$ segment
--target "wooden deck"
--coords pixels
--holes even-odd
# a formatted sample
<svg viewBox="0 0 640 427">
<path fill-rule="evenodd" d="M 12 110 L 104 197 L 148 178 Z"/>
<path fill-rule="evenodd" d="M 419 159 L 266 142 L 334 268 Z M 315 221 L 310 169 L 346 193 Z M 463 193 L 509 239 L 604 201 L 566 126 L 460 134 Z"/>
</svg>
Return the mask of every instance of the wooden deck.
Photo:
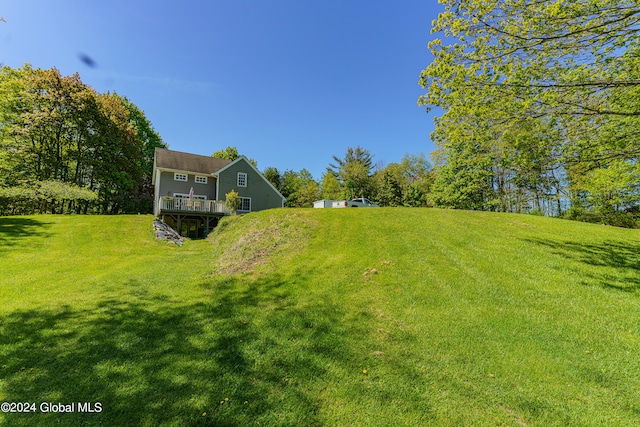
<svg viewBox="0 0 640 427">
<path fill-rule="evenodd" d="M 226 207 L 224 201 L 212 200 L 207 200 L 183 198 L 165 197 L 161 197 L 159 201 L 160 206 L 158 210 L 160 214 L 189 214 L 222 216 L 232 214 Z"/>
<path fill-rule="evenodd" d="M 165 197 L 160 197 L 157 216 L 164 222 L 178 232 L 181 236 L 192 238 L 201 238 L 206 236 L 217 223 L 220 218 L 231 213 L 226 207 L 224 202 L 215 200 L 209 200 L 182 198 Z"/>
</svg>

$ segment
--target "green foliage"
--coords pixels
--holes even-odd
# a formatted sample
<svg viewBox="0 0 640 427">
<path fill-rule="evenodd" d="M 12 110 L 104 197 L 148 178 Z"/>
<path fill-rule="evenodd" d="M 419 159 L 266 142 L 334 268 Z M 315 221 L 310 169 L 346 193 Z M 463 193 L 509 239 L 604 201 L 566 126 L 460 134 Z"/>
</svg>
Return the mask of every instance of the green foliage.
<svg viewBox="0 0 640 427">
<path fill-rule="evenodd" d="M 436 177 L 432 189 L 432 198 L 436 206 L 461 209 L 477 209 L 481 210 L 488 204 L 495 200 L 490 183 L 490 158 L 487 153 L 483 153 L 481 146 L 471 147 L 464 144 L 456 147 L 448 146 L 446 162 L 438 167 Z"/>
<path fill-rule="evenodd" d="M 286 207 L 312 207 L 314 201 L 320 197 L 320 187 L 308 170 L 303 169 L 298 172 L 288 170 L 283 173 L 281 182 L 282 188 L 281 192 L 287 200 L 285 204 Z"/>
<path fill-rule="evenodd" d="M 40 198 L 47 200 L 77 200 L 88 201 L 95 200 L 97 197 L 96 193 L 84 188 L 73 185 L 66 184 L 59 181 L 43 181 L 38 184 L 37 194 L 38 194 Z"/>
<path fill-rule="evenodd" d="M 3 66 L 0 77 L 0 188 L 28 186 L 38 182 L 55 181 L 71 187 L 85 187 L 97 193 L 96 199 L 84 199 L 83 212 L 97 212 L 110 213 L 147 211 L 151 208 L 150 183 L 154 147 L 165 146 L 142 112 L 128 100 L 115 94 L 99 94 L 81 81 L 79 75 L 64 76 L 55 68 L 48 70 L 34 69 L 26 64 L 21 70 Z M 23 205 L 22 212 L 29 205 Z"/>
<path fill-rule="evenodd" d="M 573 193 L 587 192 L 595 214 L 599 205 L 607 204 L 612 192 L 621 197 L 613 206 L 614 211 L 637 205 L 637 192 L 626 184 L 627 174 L 605 177 L 613 167 L 633 168 L 640 153 L 640 141 L 636 130 L 640 124 L 640 57 L 637 36 L 639 11 L 634 1 L 601 0 L 566 2 L 532 2 L 524 0 L 486 2 L 481 0 L 443 0 L 444 10 L 433 23 L 432 32 L 441 34 L 428 45 L 435 60 L 421 73 L 420 82 L 427 91 L 417 102 L 427 108 L 438 107 L 444 112 L 437 120 L 433 138 L 447 157 L 456 158 L 459 163 L 448 170 L 447 183 L 460 176 L 459 193 L 466 192 L 481 200 L 466 205 L 476 208 L 518 212 L 533 209 L 560 216 L 564 205 L 571 203 Z M 468 168 L 477 169 L 473 164 L 465 165 L 458 146 L 468 144 L 472 150 L 480 143 L 489 159 L 484 163 L 491 191 L 475 188 L 464 189 L 467 183 L 478 183 L 473 179 L 469 180 Z M 441 195 L 434 200 L 456 205 L 461 197 Z"/>
<path fill-rule="evenodd" d="M 376 171 L 373 177 L 374 194 L 372 198 L 382 206 L 396 206 L 421 207 L 429 205 L 428 196 L 430 192 L 433 181 L 433 174 L 432 165 L 426 159 L 424 154 L 415 155 L 407 153 L 403 157 L 400 163 L 392 163 L 388 165 L 383 169 Z"/>
<path fill-rule="evenodd" d="M 640 376 L 638 313 L 640 235 L 637 231 L 523 215 L 431 209 L 384 208 L 307 210 L 276 209 L 223 219 L 210 240 L 188 241 L 181 247 L 152 240 L 150 215 L 0 217 L 0 270 L 2 274 L 0 356 L 0 402 L 102 402 L 102 413 L 0 413 L 0 425 L 197 425 L 438 426 L 497 425 L 566 426 L 637 425 Z"/>
<path fill-rule="evenodd" d="M 94 176 L 91 180 L 91 187 L 97 189 L 102 205 L 102 212 L 117 213 L 127 210 L 127 202 L 136 198 L 137 183 L 143 182 L 144 176 L 142 161 L 144 154 L 144 146 L 143 141 L 137 139 L 130 121 L 129 112 L 120 97 L 114 94 L 102 94 L 97 96 L 97 101 L 102 117 L 99 137 L 95 139 L 96 144 L 92 153 L 92 166 L 91 170 Z"/>
<path fill-rule="evenodd" d="M 132 196 L 127 201 L 126 206 L 123 210 L 129 212 L 152 212 L 153 208 L 153 189 L 151 184 L 152 178 L 155 148 L 168 148 L 168 144 L 164 142 L 145 115 L 144 111 L 141 110 L 126 97 L 120 97 L 123 104 L 129 112 L 129 116 L 130 124 L 134 131 L 137 143 L 142 145 L 143 156 L 138 160 L 141 176 L 139 180 L 135 183 Z"/>
<path fill-rule="evenodd" d="M 402 200 L 402 205 L 406 207 L 417 207 L 426 206 L 427 202 L 425 199 L 425 194 L 422 189 L 418 184 L 411 184 L 405 191 Z"/>
<path fill-rule="evenodd" d="M 240 206 L 241 200 L 240 200 L 238 192 L 236 192 L 233 188 L 230 192 L 225 194 L 225 205 L 227 209 L 228 209 L 234 214 L 236 213 Z"/>
<path fill-rule="evenodd" d="M 277 168 L 275 167 L 268 167 L 262 172 L 264 176 L 276 189 L 280 189 L 282 185 L 281 180 L 281 175 Z"/>
<path fill-rule="evenodd" d="M 628 208 L 636 205 L 640 200 L 640 176 L 638 173 L 638 165 L 627 161 L 615 160 L 605 166 L 594 169 L 583 174 L 575 184 L 579 188 L 583 190 L 586 194 L 585 203 L 591 206 L 596 213 L 603 214 L 614 212 L 620 210 L 620 208 Z"/>
<path fill-rule="evenodd" d="M 372 161 L 373 157 L 369 151 L 359 146 L 354 149 L 349 147 L 343 160 L 333 154 L 334 164 L 330 164 L 326 171 L 335 176 L 344 190 L 347 198 L 352 199 L 358 197 L 370 197 L 372 192 L 372 184 L 371 180 L 372 172 Z"/>
<path fill-rule="evenodd" d="M 77 213 L 89 202 L 97 201 L 98 195 L 94 191 L 71 184 L 69 184 L 59 181 L 42 181 L 33 183 L 29 186 L 19 186 L 0 188 L 0 215 L 6 215 L 27 214 L 36 211 L 40 213 L 50 212 L 53 213 Z"/>
<path fill-rule="evenodd" d="M 225 149 L 214 152 L 211 157 L 229 160 L 233 161 L 240 157 L 237 147 L 227 146 Z M 248 160 L 253 166 L 257 168 L 257 163 L 253 158 L 248 158 Z"/>
<path fill-rule="evenodd" d="M 12 136 L 12 128 L 18 123 L 20 118 L 19 113 L 21 94 L 25 89 L 25 78 L 32 70 L 27 64 L 21 69 L 15 69 L 8 67 L 2 67 L 0 71 L 0 187 L 10 185 L 15 185 L 20 181 L 25 179 L 25 172 L 20 166 L 20 160 L 16 153 L 15 141 Z"/>
<path fill-rule="evenodd" d="M 336 175 L 328 171 L 323 174 L 321 184 L 321 199 L 334 200 L 344 199 L 343 189 Z"/>
<path fill-rule="evenodd" d="M 226 149 L 215 151 L 217 152 L 212 153 L 211 157 L 229 160 L 232 161 L 236 160 L 239 157 L 238 148 L 229 146 L 225 148 Z"/>
<path fill-rule="evenodd" d="M 426 158 L 424 153 L 414 154 L 406 153 L 401 160 L 399 172 L 402 178 L 410 185 L 422 182 L 427 181 L 431 178 L 432 165 Z"/>
<path fill-rule="evenodd" d="M 403 202 L 402 189 L 401 184 L 397 177 L 389 170 L 386 170 L 381 173 L 376 186 L 376 193 L 375 200 L 382 206 L 389 206 L 393 207 L 402 206 Z"/>
<path fill-rule="evenodd" d="M 373 156 L 365 149 L 359 147 L 348 149 L 344 159 L 333 156 L 335 164 L 330 164 L 322 178 L 321 187 L 321 198 L 330 200 L 341 199 L 351 199 L 364 195 L 382 206 L 408 206 L 417 207 L 429 205 L 428 197 L 434 177 L 432 165 L 426 159 L 424 154 L 405 154 L 400 163 L 392 163 L 373 172 L 372 162 Z"/>
<path fill-rule="evenodd" d="M 270 167 L 264 170 L 265 177 L 277 188 L 286 199 L 285 207 L 312 207 L 314 201 L 320 197 L 320 187 L 308 170 L 303 169 L 298 172 L 291 170 L 287 170 L 282 174 L 274 167 Z"/>
</svg>

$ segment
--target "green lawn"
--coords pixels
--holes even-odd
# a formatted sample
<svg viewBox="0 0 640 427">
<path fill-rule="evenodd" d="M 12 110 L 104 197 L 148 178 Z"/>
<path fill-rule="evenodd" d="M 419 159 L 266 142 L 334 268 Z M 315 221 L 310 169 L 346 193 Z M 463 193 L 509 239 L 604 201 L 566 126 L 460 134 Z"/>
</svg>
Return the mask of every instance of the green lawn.
<svg viewBox="0 0 640 427">
<path fill-rule="evenodd" d="M 0 402 L 34 402 L 37 413 L 0 413 L 0 425 L 55 425 L 390 426 L 444 425 L 565 426 L 640 425 L 640 231 L 530 216 L 428 209 L 383 209 L 276 210 L 225 219 L 207 241 L 190 241 L 181 247 L 153 240 L 150 216 L 52 216 L 0 217 Z M 67 413 L 41 413 L 40 403 L 101 402 L 100 413 Z"/>
</svg>

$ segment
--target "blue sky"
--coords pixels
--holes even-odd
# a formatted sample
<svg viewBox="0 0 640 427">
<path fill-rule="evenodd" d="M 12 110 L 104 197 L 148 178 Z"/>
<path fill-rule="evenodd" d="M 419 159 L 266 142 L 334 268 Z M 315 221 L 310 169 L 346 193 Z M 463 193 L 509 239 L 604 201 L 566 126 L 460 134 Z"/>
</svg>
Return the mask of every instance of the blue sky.
<svg viewBox="0 0 640 427">
<path fill-rule="evenodd" d="M 229 146 L 236 146 L 241 153 L 257 160 L 259 169 L 275 165 L 280 171 L 307 169 L 319 180 L 334 155 L 342 157 L 349 147 L 361 146 L 374 154 L 374 162 L 398 162 L 405 153 L 429 153 L 435 148 L 430 140 L 434 117 L 417 106 L 417 99 L 423 91 L 418 82 L 420 72 L 432 60 L 427 48 L 431 23 L 442 7 L 434 0 L 357 1 L 343 0 L 307 1 L 303 0 L 151 1 L 120 0 L 94 1 L 9 0 L 0 3 L 0 14 L 7 22 L 0 22 L 0 63 L 16 68 L 27 62 L 38 68 L 56 67 L 66 76 L 78 71 L 83 81 L 100 92 L 113 91 L 125 96 L 141 108 L 171 149 L 206 155 Z M 91 67 L 80 59 L 84 54 L 96 63 Z"/>
</svg>

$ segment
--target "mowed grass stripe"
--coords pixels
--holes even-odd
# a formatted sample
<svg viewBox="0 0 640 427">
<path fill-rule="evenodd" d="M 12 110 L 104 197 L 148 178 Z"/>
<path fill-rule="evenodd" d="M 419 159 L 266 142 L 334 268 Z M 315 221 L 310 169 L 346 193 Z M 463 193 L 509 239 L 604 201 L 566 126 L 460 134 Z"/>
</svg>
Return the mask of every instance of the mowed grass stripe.
<svg viewBox="0 0 640 427">
<path fill-rule="evenodd" d="M 639 263 L 640 235 L 636 231 L 529 216 L 473 212 L 400 208 L 396 209 L 276 210 L 225 219 L 208 241 L 190 241 L 181 247 L 153 241 L 150 216 L 87 217 L 55 216 L 0 218 L 0 268 L 4 278 L 0 295 L 0 401 L 101 401 L 105 410 L 99 414 L 0 414 L 5 424 L 220 425 L 635 425 L 639 421 L 640 369 Z"/>
</svg>

